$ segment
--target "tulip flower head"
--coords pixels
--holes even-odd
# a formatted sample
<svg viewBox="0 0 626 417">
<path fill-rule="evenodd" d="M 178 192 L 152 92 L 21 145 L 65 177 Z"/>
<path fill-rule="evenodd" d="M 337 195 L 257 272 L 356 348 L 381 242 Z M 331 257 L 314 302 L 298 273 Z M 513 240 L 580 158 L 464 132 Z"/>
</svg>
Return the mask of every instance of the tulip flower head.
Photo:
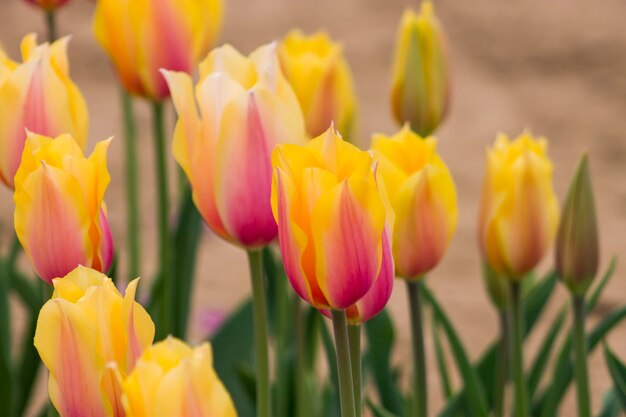
<svg viewBox="0 0 626 417">
<path fill-rule="evenodd" d="M 15 177 L 15 212 L 14 219 L 16 233 L 39 277 L 51 285 L 54 278 L 64 276 L 81 264 L 102 272 L 108 271 L 113 257 L 113 244 L 103 197 L 110 178 L 106 165 L 106 154 L 110 140 L 99 142 L 90 156 L 85 159 L 78 144 L 70 135 L 62 135 L 54 139 L 29 132 L 20 166 Z"/>
<path fill-rule="evenodd" d="M 556 267 L 559 275 L 572 293 L 583 296 L 591 284 L 597 273 L 599 258 L 599 243 L 595 204 L 588 164 L 588 158 L 584 155 L 581 160 L 570 187 L 561 218 L 556 241 Z"/>
<path fill-rule="evenodd" d="M 54 280 L 55 291 L 51 299 L 42 307 L 38 319 L 34 342 L 44 364 L 50 370 L 48 387 L 50 399 L 62 417 L 124 417 L 124 412 L 121 401 L 121 387 L 119 375 L 123 377 L 131 371 L 144 349 L 151 345 L 154 335 L 154 324 L 143 307 L 134 300 L 138 280 L 131 281 L 124 296 L 120 294 L 111 280 L 101 273 L 86 267 L 78 267 L 65 277 Z"/>
<path fill-rule="evenodd" d="M 221 25 L 223 8 L 221 0 L 98 0 L 93 26 L 97 40 L 109 56 L 125 89 L 130 93 L 158 101 L 168 97 L 169 93 L 168 87 L 159 70 L 163 68 L 169 70 L 191 73 L 197 63 L 215 44 Z"/>
<path fill-rule="evenodd" d="M 14 177 L 20 163 L 26 137 L 26 130 L 36 133 L 53 137 L 65 133 L 72 135 L 82 149 L 85 145 L 87 138 L 88 116 L 84 98 L 69 76 L 69 68 L 67 54 L 68 36 L 49 44 L 37 45 L 35 34 L 25 36 L 21 44 L 23 63 L 12 62 L 0 48 L 0 125 L 0 180 L 10 188 L 14 189 Z"/>
<path fill-rule="evenodd" d="M 395 224 L 393 236 L 393 251 L 397 275 L 407 279 L 418 279 L 435 267 L 443 256 L 456 229 L 458 214 L 456 191 L 453 179 L 447 167 L 436 151 L 437 142 L 435 138 L 430 137 L 423 139 L 415 133 L 405 124 L 404 128 L 395 135 L 390 137 L 379 134 L 373 136 L 372 149 L 378 164 L 378 173 L 381 179 L 395 215 Z"/>
<path fill-rule="evenodd" d="M 272 193 L 272 207 L 279 229 L 279 242 L 286 273 L 292 285 L 299 296 L 318 309 L 346 309 L 356 304 L 365 297 L 376 282 L 393 273 L 386 234 L 386 212 L 372 169 L 372 160 L 369 154 L 344 141 L 332 128 L 303 146 L 293 145 L 279 145 L 271 157 L 274 170 Z M 386 290 L 370 295 L 381 299 L 366 301 L 370 305 L 384 304 L 389 296 Z M 359 308 L 358 316 L 369 315 Z"/>
<path fill-rule="evenodd" d="M 127 417 L 180 416 L 215 417 L 237 417 L 236 410 L 229 394 L 217 375 L 213 367 L 213 357 L 210 345 L 205 343 L 193 349 L 183 342 L 170 337 L 145 350 L 136 365 L 134 371 L 123 381 L 123 401 Z"/>
<path fill-rule="evenodd" d="M 247 58 L 228 45 L 215 49 L 200 66 L 200 80 L 194 94 L 191 79 L 187 74 L 164 71 L 179 117 L 174 136 L 173 151 L 175 158 L 189 178 L 195 204 L 207 224 L 221 237 L 231 242 L 248 248 L 261 247 L 273 241 L 277 235 L 277 227 L 271 211 L 270 200 L 272 179 L 271 152 L 278 143 L 303 143 L 305 135 L 302 114 L 292 89 L 281 73 L 274 44 L 260 47 Z"/>
<path fill-rule="evenodd" d="M 478 239 L 483 258 L 496 273 L 518 281 L 536 267 L 550 246 L 555 234 L 558 223 L 559 213 L 558 203 L 552 184 L 552 164 L 547 155 L 547 141 L 543 138 L 535 138 L 525 132 L 512 141 L 505 135 L 499 134 L 493 147 L 487 151 L 487 160 L 478 225 Z"/>
<path fill-rule="evenodd" d="M 64 5 L 71 0 L 24 0 L 28 3 L 41 8 L 47 11 L 51 11 L 56 9 Z"/>
<path fill-rule="evenodd" d="M 279 45 L 278 54 L 283 72 L 295 91 L 304 114 L 307 134 L 311 137 L 316 137 L 323 133 L 333 121 L 338 130 L 350 139 L 354 130 L 356 107 L 356 101 L 351 72 L 340 45 L 336 43 L 324 32 L 320 32 L 307 36 L 299 31 L 291 31 Z"/>
<path fill-rule="evenodd" d="M 422 136 L 428 136 L 438 127 L 448 111 L 450 87 L 448 63 L 445 38 L 440 24 L 434 12 L 434 6 L 430 0 L 424 0 L 421 4 L 420 14 L 416 14 L 411 10 L 406 10 L 400 23 L 396 45 L 391 93 L 391 105 L 393 115 L 400 126 L 408 121 L 412 129 Z"/>
</svg>

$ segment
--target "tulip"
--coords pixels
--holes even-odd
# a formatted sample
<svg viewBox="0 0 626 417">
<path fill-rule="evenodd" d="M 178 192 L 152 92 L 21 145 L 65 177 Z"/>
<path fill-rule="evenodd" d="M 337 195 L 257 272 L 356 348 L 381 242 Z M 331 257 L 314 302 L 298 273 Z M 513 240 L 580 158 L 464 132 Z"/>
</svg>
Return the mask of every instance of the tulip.
<svg viewBox="0 0 626 417">
<path fill-rule="evenodd" d="M 10 188 L 14 189 L 14 177 L 18 168 L 26 139 L 26 130 L 36 133 L 53 137 L 67 132 L 74 137 L 82 149 L 85 145 L 87 138 L 88 117 L 86 105 L 83 96 L 70 78 L 67 52 L 68 36 L 50 44 L 37 45 L 35 34 L 25 36 L 21 44 L 23 63 L 12 62 L 0 49 L 0 116 L 0 180 Z"/>
<path fill-rule="evenodd" d="M 50 399 L 62 417 L 124 417 L 121 399 L 120 375 L 125 376 L 132 370 L 144 349 L 151 345 L 154 335 L 154 324 L 143 307 L 134 300 L 138 280 L 131 281 L 122 297 L 111 280 L 104 275 L 92 269 L 80 266 L 64 277 L 53 281 L 55 289 L 52 298 L 42 307 L 38 319 L 34 342 L 44 364 L 50 370 L 48 387 Z"/>
<path fill-rule="evenodd" d="M 131 373 L 123 381 L 123 401 L 127 417 L 158 417 L 181 416 L 214 417 L 236 417 L 237 413 L 229 394 L 213 368 L 213 354 L 209 344 L 205 343 L 193 349 L 180 340 L 170 337 L 145 350 Z"/>
<path fill-rule="evenodd" d="M 125 89 L 132 94 L 142 96 L 157 101 L 169 97 L 168 87 L 159 70 L 162 68 L 190 73 L 201 58 L 205 56 L 215 42 L 221 27 L 223 5 L 221 0 L 98 0 L 93 26 L 96 38 L 111 59 Z"/>
<path fill-rule="evenodd" d="M 348 138 L 353 137 L 356 108 L 356 99 L 354 91 L 351 72 L 340 45 L 336 43 L 325 33 L 321 32 L 308 36 L 299 31 L 291 31 L 280 44 L 278 50 L 279 59 L 285 76 L 292 86 L 297 96 L 305 118 L 306 130 L 309 137 L 316 137 L 322 134 L 333 121 L 338 130 Z"/>
<path fill-rule="evenodd" d="M 479 244 L 483 258 L 496 273 L 518 281 L 538 264 L 549 247 L 555 234 L 558 222 L 559 212 L 558 202 L 553 189 L 552 180 L 552 165 L 547 156 L 547 141 L 542 138 L 535 139 L 528 133 L 524 133 L 511 142 L 506 135 L 499 135 L 492 149 L 487 151 L 487 165 L 483 187 L 478 230 Z"/>
<path fill-rule="evenodd" d="M 408 279 L 416 279 L 427 273 L 439 263 L 456 229 L 458 214 L 455 186 L 448 168 L 436 152 L 437 140 L 431 137 L 424 139 L 411 131 L 406 123 L 404 128 L 394 136 L 374 135 L 371 146 L 378 163 L 378 172 L 387 193 L 392 208 L 395 214 L 395 226 L 393 236 L 393 249 L 396 271 L 399 276 Z"/>
<path fill-rule="evenodd" d="M 103 197 L 110 178 L 106 165 L 106 154 L 110 140 L 99 142 L 90 156 L 85 159 L 79 146 L 71 136 L 66 134 L 54 139 L 29 132 L 20 166 L 15 177 L 15 213 L 14 217 L 16 234 L 41 279 L 52 285 L 54 278 L 65 276 L 78 265 L 85 265 L 102 272 L 108 271 L 113 257 L 113 244 Z"/>
<path fill-rule="evenodd" d="M 35 6 L 37 6 L 47 11 L 51 11 L 56 9 L 64 5 L 70 1 L 68 0 L 25 0 L 26 2 Z"/>
<path fill-rule="evenodd" d="M 599 248 L 597 224 L 594 199 L 588 164 L 587 155 L 583 155 L 571 184 L 562 214 L 556 242 L 556 268 L 559 276 L 573 294 L 582 295 L 586 292 L 596 275 L 599 261 Z"/>
<path fill-rule="evenodd" d="M 412 129 L 422 136 L 428 136 L 439 126 L 448 111 L 450 87 L 445 37 L 431 1 L 423 0 L 419 16 L 410 10 L 406 10 L 400 24 L 396 44 L 391 92 L 391 104 L 393 115 L 399 125 L 409 122 Z"/>
<path fill-rule="evenodd" d="M 361 300 L 375 284 L 383 269 L 383 255 L 388 248 L 388 242 L 385 238 L 385 208 L 377 186 L 371 166 L 372 160 L 369 154 L 344 141 L 332 128 L 304 146 L 290 145 L 279 145 L 272 155 L 274 174 L 272 193 L 272 209 L 278 225 L 280 246 L 286 273 L 293 287 L 300 297 L 318 309 L 346 309 Z"/>
<path fill-rule="evenodd" d="M 258 49 L 247 58 L 227 44 L 214 50 L 200 66 L 200 81 L 196 87 L 195 100 L 190 77 L 186 74 L 164 71 L 179 117 L 174 136 L 173 150 L 175 158 L 189 178 L 195 204 L 208 225 L 222 238 L 247 248 L 257 248 L 272 242 L 277 237 L 277 227 L 271 212 L 270 201 L 272 170 L 270 156 L 275 145 L 281 143 L 301 143 L 305 140 L 302 115 L 293 91 L 281 73 L 273 45 L 267 45 Z M 201 113 L 196 111 L 196 99 Z"/>
</svg>

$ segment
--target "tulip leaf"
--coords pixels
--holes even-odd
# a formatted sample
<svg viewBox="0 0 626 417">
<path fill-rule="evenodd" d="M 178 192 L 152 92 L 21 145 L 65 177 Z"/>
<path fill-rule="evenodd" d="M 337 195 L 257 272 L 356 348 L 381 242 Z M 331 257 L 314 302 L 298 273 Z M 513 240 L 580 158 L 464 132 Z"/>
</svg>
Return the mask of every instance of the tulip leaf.
<svg viewBox="0 0 626 417">
<path fill-rule="evenodd" d="M 571 329 L 558 355 L 554 366 L 552 379 L 550 385 L 542 394 L 539 399 L 533 402 L 532 411 L 532 415 L 539 415 L 542 417 L 550 417 L 558 415 L 558 411 L 559 405 L 567 389 L 573 378 L 574 368 L 571 358 Z M 587 340 L 588 352 L 592 352 L 597 345 L 614 326 L 621 322 L 626 316 L 626 305 L 612 312 L 595 325 L 591 331 L 587 333 Z"/>
<path fill-rule="evenodd" d="M 538 387 L 549 361 L 551 353 L 555 344 L 557 338 L 562 328 L 566 318 L 568 309 L 567 310 L 567 304 L 559 313 L 552 323 L 542 342 L 529 372 L 527 385 L 529 389 L 529 398 L 533 398 L 534 395 Z"/>
<path fill-rule="evenodd" d="M 10 314 L 8 282 L 9 278 L 7 268 L 4 262 L 0 262 L 0 415 L 11 416 L 11 411 L 13 391 L 13 384 L 11 360 L 11 321 Z"/>
<path fill-rule="evenodd" d="M 21 300 L 24 305 L 34 314 L 38 314 L 41 303 L 41 298 L 36 283 L 32 280 L 21 274 L 18 271 L 12 270 L 9 275 L 9 281 L 11 290 L 15 292 Z"/>
<path fill-rule="evenodd" d="M 617 265 L 617 258 L 614 256 L 611 260 L 608 267 L 600 281 L 594 289 L 591 295 L 588 299 L 586 307 L 587 311 L 592 311 L 596 305 L 603 291 L 610 280 L 613 276 Z"/>
<path fill-rule="evenodd" d="M 251 300 L 248 299 L 235 311 L 211 338 L 211 342 L 214 354 L 214 365 L 217 373 L 229 392 L 237 408 L 239 417 L 254 417 L 254 404 L 250 399 L 247 388 L 242 382 L 239 371 L 244 367 L 253 364 L 254 331 Z"/>
<path fill-rule="evenodd" d="M 465 388 L 465 399 L 470 412 L 475 417 L 488 416 L 487 402 L 485 389 L 476 371 L 472 366 L 460 339 L 447 316 L 429 289 L 423 285 L 423 293 L 425 298 L 432 308 L 434 315 L 439 322 L 447 337 L 452 353 L 454 357 Z"/>
<path fill-rule="evenodd" d="M 370 410 L 371 410 L 374 417 L 399 417 L 398 415 L 391 412 L 387 410 L 383 407 L 375 404 L 369 399 L 365 402 Z"/>
<path fill-rule="evenodd" d="M 614 387 L 613 389 L 608 390 L 604 396 L 602 408 L 600 412 L 597 417 L 619 417 L 623 408 L 620 399 Z"/>
<path fill-rule="evenodd" d="M 452 394 L 452 389 L 448 366 L 443 348 L 439 331 L 440 324 L 435 317 L 432 324 L 433 340 L 437 365 L 442 386 L 442 391 L 444 398 L 449 399 Z"/>
<path fill-rule="evenodd" d="M 202 224 L 202 219 L 196 208 L 192 198 L 190 189 L 187 187 L 182 198 L 181 209 L 174 237 L 175 246 L 174 263 L 174 271 L 176 271 L 176 321 L 174 330 L 174 334 L 181 339 L 185 339 L 187 333 L 188 321 L 191 303 L 190 297 L 193 290 L 195 265 L 198 246 L 203 229 Z"/>
<path fill-rule="evenodd" d="M 623 409 L 626 410 L 626 366 L 610 349 L 606 343 L 604 345 L 604 357 L 612 379 L 614 384 L 614 391 L 618 400 L 619 400 Z"/>
<path fill-rule="evenodd" d="M 14 416 L 22 416 L 28 406 L 36 378 L 41 365 L 41 361 L 38 353 L 33 343 L 37 323 L 38 315 L 31 315 L 29 326 L 26 330 L 21 341 L 20 350 L 21 356 L 17 365 L 16 374 L 16 391 L 14 409 Z"/>
<path fill-rule="evenodd" d="M 392 371 L 391 356 L 395 341 L 395 331 L 391 317 L 385 308 L 375 317 L 368 321 L 365 325 L 365 330 L 367 342 L 367 350 L 364 356 L 364 360 L 366 367 L 370 371 L 383 407 L 393 413 L 400 414 L 403 408 L 402 398 Z"/>
</svg>

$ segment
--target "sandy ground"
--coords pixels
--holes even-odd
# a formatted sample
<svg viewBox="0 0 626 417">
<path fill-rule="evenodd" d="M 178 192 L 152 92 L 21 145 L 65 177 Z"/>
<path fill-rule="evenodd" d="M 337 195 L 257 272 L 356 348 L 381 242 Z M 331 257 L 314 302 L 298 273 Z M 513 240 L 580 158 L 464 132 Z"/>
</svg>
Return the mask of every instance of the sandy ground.
<svg viewBox="0 0 626 417">
<path fill-rule="evenodd" d="M 603 268 L 613 253 L 626 260 L 626 184 L 626 117 L 626 28 L 623 23 L 626 5 L 622 0 L 607 0 L 593 4 L 579 0 L 506 2 L 478 0 L 461 2 L 439 1 L 436 6 L 448 32 L 454 69 L 453 108 L 447 121 L 439 132 L 440 150 L 457 181 L 460 209 L 459 229 L 444 262 L 430 275 L 429 282 L 453 320 L 474 359 L 496 334 L 497 320 L 483 289 L 475 240 L 475 223 L 485 150 L 499 130 L 515 135 L 525 128 L 550 138 L 550 153 L 555 162 L 555 185 L 561 200 L 580 153 L 586 149 L 590 152 L 602 232 Z M 223 39 L 247 53 L 261 44 L 281 37 L 293 26 L 308 31 L 324 28 L 343 43 L 353 70 L 360 103 L 359 143 L 366 146 L 373 131 L 391 133 L 396 129 L 389 114 L 388 87 L 391 54 L 397 21 L 408 2 L 393 0 L 323 0 L 312 2 L 301 0 L 229 0 Z M 121 136 L 119 100 L 115 80 L 106 59 L 94 41 L 90 26 L 93 3 L 75 0 L 60 15 L 60 33 L 73 33 L 70 49 L 72 76 L 85 95 L 91 112 L 90 145 L 111 135 Z M 205 309 L 230 310 L 249 292 L 244 253 L 206 232 L 203 237 L 194 302 L 195 312 Z M 142 241 L 145 251 L 143 270 L 148 277 L 154 269 L 155 213 L 153 182 L 153 156 L 150 138 L 148 105 L 140 103 L 137 111 L 141 122 Z M 15 58 L 19 39 L 29 31 L 42 32 L 42 16 L 19 0 L 0 0 L 0 41 Z M 123 145 L 120 136 L 111 147 L 109 166 L 113 179 L 106 196 L 116 245 L 123 251 L 125 236 L 124 218 Z M 397 285 L 389 306 L 400 327 L 397 363 L 409 361 L 404 286 Z M 599 408 L 601 395 L 610 385 L 601 354 L 595 352 L 590 363 L 594 409 Z M 626 281 L 620 267 L 616 277 L 606 291 L 601 310 L 606 311 L 626 301 Z M 4 190 L 0 191 L 0 218 L 3 240 L 6 244 L 12 211 L 11 195 Z M 609 337 L 610 345 L 626 360 L 626 323 Z M 434 398 L 433 410 L 441 405 L 439 385 L 433 361 L 428 372 Z M 570 389 L 561 416 L 575 416 L 575 399 Z M 535 333 L 528 344 L 527 355 L 531 357 L 539 339 Z M 553 313 L 566 297 L 561 287 L 558 301 L 550 305 Z"/>
</svg>

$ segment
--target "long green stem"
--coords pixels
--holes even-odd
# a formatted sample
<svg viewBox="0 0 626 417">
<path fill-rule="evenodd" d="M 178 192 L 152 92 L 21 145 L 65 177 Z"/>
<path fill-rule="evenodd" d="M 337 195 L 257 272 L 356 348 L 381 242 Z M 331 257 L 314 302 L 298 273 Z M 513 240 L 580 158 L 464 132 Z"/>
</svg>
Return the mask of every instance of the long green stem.
<svg viewBox="0 0 626 417">
<path fill-rule="evenodd" d="M 352 374 L 355 406 L 355 412 L 357 417 L 361 417 L 362 413 L 362 406 L 363 402 L 362 387 L 361 362 L 361 325 L 348 325 L 348 332 L 350 352 L 350 358 Z"/>
<path fill-rule="evenodd" d="M 508 348 L 509 330 L 508 319 L 508 315 L 506 311 L 499 311 L 500 331 L 500 337 L 497 354 L 497 366 L 495 375 L 494 396 L 494 417 L 504 417 L 505 389 L 507 381 L 508 369 Z"/>
<path fill-rule="evenodd" d="M 133 279 L 139 276 L 140 255 L 139 216 L 139 199 L 138 176 L 137 141 L 138 139 L 132 98 L 128 92 L 122 89 L 121 93 L 122 97 L 125 140 L 126 201 L 127 207 L 127 228 L 129 251 L 128 249 L 129 264 L 128 277 Z"/>
<path fill-rule="evenodd" d="M 411 319 L 412 346 L 413 356 L 413 377 L 412 386 L 415 417 L 425 417 L 428 415 L 427 392 L 426 369 L 426 364 L 424 342 L 423 315 L 421 297 L 421 288 L 422 284 L 421 280 L 416 280 L 406 281 Z"/>
<path fill-rule="evenodd" d="M 295 335 L 296 351 L 295 381 L 296 387 L 296 417 L 305 417 L 306 380 L 305 379 L 306 355 L 305 324 L 304 307 L 300 298 L 298 297 L 294 297 L 294 315 L 295 327 L 294 331 Z"/>
<path fill-rule="evenodd" d="M 46 10 L 45 13 L 46 24 L 48 37 L 48 41 L 51 42 L 55 41 L 57 39 L 56 16 L 54 10 Z"/>
<path fill-rule="evenodd" d="M 511 321 L 510 332 L 510 338 L 512 373 L 515 391 L 515 417 L 528 417 L 529 411 L 528 399 L 526 381 L 524 376 L 523 359 L 523 332 L 522 301 L 521 286 L 519 282 L 512 281 L 510 284 L 510 317 Z"/>
<path fill-rule="evenodd" d="M 160 336 L 162 337 L 173 332 L 176 321 L 176 316 L 175 284 L 173 275 L 170 273 L 169 252 L 169 237 L 168 218 L 169 212 L 168 189 L 168 183 L 164 126 L 163 103 L 159 102 L 153 102 L 153 130 L 156 164 L 157 207 L 159 249 L 158 254 L 159 267 L 158 271 L 164 284 L 164 289 L 162 293 L 162 312 L 160 326 Z"/>
<path fill-rule="evenodd" d="M 587 350 L 585 332 L 585 302 L 584 297 L 573 295 L 573 308 L 574 316 L 573 341 L 575 352 L 575 373 L 577 385 L 578 417 L 591 417 L 590 397 L 588 380 L 587 357 Z"/>
<path fill-rule="evenodd" d="M 341 412 L 341 417 L 356 417 L 353 382 L 350 354 L 349 339 L 348 335 L 346 314 L 345 310 L 333 310 L 331 311 L 334 334 L 335 338 L 337 367 L 339 383 L 339 388 Z"/>
<path fill-rule="evenodd" d="M 248 259 L 252 283 L 254 321 L 256 377 L 257 417 L 272 417 L 271 408 L 269 373 L 268 339 L 267 322 L 267 306 L 263 272 L 263 263 L 262 252 L 258 250 L 248 250 Z"/>
</svg>

